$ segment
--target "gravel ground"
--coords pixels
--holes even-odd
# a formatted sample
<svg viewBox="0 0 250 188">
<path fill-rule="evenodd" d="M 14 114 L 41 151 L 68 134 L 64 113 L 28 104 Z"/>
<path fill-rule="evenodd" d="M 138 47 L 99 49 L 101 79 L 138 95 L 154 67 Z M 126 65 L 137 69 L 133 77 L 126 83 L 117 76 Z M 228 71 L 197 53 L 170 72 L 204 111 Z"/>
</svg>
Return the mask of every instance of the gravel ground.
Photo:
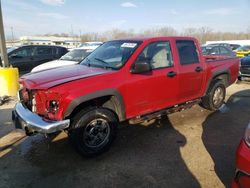
<svg viewBox="0 0 250 188">
<path fill-rule="evenodd" d="M 90 159 L 83 158 L 76 153 L 71 147 L 67 139 L 67 135 L 63 133 L 47 138 L 41 135 L 26 137 L 21 131 L 15 131 L 11 121 L 11 111 L 16 101 L 12 101 L 0 107 L 0 187 L 42 187 L 58 187 L 62 188 L 67 187 L 118 187 L 176 187 L 187 188 L 204 187 L 211 188 L 230 187 L 230 183 L 234 175 L 234 168 L 235 152 L 238 144 L 244 133 L 244 130 L 250 120 L 250 82 L 244 81 L 233 85 L 227 89 L 226 103 L 218 112 L 210 112 L 197 106 L 187 110 L 173 114 L 160 120 L 154 120 L 146 126 L 122 124 L 118 132 L 117 138 L 109 151 L 103 155 Z"/>
</svg>

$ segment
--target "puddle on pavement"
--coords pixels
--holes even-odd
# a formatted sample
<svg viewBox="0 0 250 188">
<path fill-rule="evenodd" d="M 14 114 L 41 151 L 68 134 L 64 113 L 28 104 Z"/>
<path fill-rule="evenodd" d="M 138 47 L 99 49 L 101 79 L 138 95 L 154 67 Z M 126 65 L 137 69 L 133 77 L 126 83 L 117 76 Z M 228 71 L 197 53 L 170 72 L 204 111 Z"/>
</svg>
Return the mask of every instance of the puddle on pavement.
<svg viewBox="0 0 250 188">
<path fill-rule="evenodd" d="M 218 111 L 221 113 L 224 113 L 222 114 L 229 112 L 229 109 L 226 104 L 223 104 L 219 109 Z"/>
<path fill-rule="evenodd" d="M 20 148 L 20 153 L 21 155 L 25 155 L 32 150 L 33 153 L 35 149 L 36 150 L 37 147 L 36 146 L 46 142 L 46 138 L 44 136 L 40 135 L 36 135 L 34 136 L 28 137 L 25 141 L 21 143 Z"/>
</svg>

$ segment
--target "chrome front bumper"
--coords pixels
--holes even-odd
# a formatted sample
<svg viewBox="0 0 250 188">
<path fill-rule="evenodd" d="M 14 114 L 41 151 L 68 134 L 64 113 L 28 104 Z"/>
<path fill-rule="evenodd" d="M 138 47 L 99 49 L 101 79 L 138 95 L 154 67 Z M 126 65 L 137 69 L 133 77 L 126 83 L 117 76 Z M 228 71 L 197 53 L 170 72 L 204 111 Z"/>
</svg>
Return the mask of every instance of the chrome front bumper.
<svg viewBox="0 0 250 188">
<path fill-rule="evenodd" d="M 52 133 L 63 130 L 69 127 L 70 123 L 70 120 L 55 121 L 49 120 L 44 119 L 36 114 L 31 112 L 30 110 L 25 107 L 19 102 L 18 102 L 12 112 L 12 119 L 16 128 L 25 130 L 27 135 L 30 135 L 34 133 L 40 133 L 47 134 Z"/>
</svg>

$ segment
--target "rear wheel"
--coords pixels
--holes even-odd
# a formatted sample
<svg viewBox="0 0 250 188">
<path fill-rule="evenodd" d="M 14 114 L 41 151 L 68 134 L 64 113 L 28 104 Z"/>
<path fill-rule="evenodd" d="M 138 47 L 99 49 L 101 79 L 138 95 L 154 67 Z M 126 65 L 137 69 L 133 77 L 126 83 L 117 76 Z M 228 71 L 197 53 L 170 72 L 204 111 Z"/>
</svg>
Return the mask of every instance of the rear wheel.
<svg viewBox="0 0 250 188">
<path fill-rule="evenodd" d="M 212 111 L 217 110 L 221 107 L 224 102 L 226 91 L 226 90 L 225 86 L 223 82 L 219 80 L 217 80 L 213 82 L 207 93 L 207 95 L 202 98 L 201 105 L 202 107 Z"/>
<path fill-rule="evenodd" d="M 92 108 L 90 109 L 81 111 L 73 118 L 73 122 L 69 131 L 69 136 L 70 140 L 74 147 L 81 155 L 89 157 L 97 155 L 107 151 L 110 147 L 114 139 L 116 134 L 116 130 L 118 122 L 116 117 L 114 113 L 107 109 L 103 108 Z"/>
</svg>

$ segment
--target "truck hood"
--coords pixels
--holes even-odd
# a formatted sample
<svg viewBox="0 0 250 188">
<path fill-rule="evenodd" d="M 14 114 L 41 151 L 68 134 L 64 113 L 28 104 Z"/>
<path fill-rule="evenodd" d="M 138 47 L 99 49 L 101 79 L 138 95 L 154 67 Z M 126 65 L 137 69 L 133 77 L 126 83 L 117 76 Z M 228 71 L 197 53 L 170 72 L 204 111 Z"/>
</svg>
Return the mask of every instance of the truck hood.
<svg viewBox="0 0 250 188">
<path fill-rule="evenodd" d="M 36 72 L 23 75 L 20 79 L 20 82 L 26 87 L 30 89 L 46 89 L 68 82 L 89 77 L 114 72 L 113 70 L 108 70 L 100 68 L 89 67 L 82 65 L 73 65 L 71 66 L 63 67 Z"/>
</svg>

